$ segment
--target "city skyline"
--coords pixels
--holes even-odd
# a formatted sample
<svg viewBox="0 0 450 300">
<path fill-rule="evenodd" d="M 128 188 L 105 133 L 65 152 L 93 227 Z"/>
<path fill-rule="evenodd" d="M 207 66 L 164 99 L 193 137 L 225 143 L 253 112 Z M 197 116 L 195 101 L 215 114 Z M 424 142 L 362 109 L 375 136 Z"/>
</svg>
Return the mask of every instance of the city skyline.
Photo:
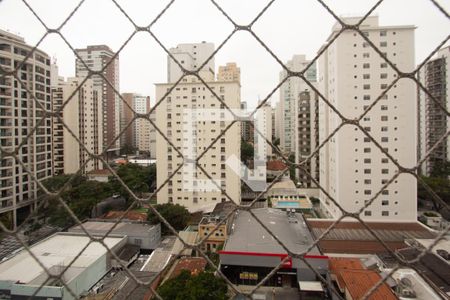
<svg viewBox="0 0 450 300">
<path fill-rule="evenodd" d="M 303 4 L 289 4 L 279 1 L 274 3 L 266 13 L 255 23 L 253 30 L 282 62 L 286 62 L 295 54 L 303 53 L 309 61 L 313 59 L 329 33 L 328 29 L 335 23 L 335 19 L 316 1 Z M 156 22 L 152 30 L 168 50 L 175 44 L 206 41 L 216 44 L 216 49 L 233 29 L 231 24 L 209 1 L 190 3 L 177 1 L 171 6 L 160 20 Z M 259 99 L 264 99 L 278 83 L 278 77 L 281 67 L 248 32 L 237 32 L 215 56 L 216 65 L 223 65 L 231 61 L 236 62 L 242 69 L 242 100 L 247 102 L 250 108 L 255 107 Z M 61 31 L 75 49 L 93 45 L 106 44 L 116 52 L 132 33 L 134 29 L 131 24 L 110 1 L 85 2 Z M 155 88 L 154 83 L 166 81 L 166 54 L 147 33 L 137 33 L 119 55 L 121 72 L 120 76 L 121 92 L 131 92 L 151 96 L 152 106 L 154 103 Z M 384 1 L 372 14 L 380 14 L 380 23 L 396 25 L 404 24 L 417 26 L 416 35 L 416 54 L 415 63 L 419 64 L 446 36 L 446 20 L 436 8 L 429 9 L 427 1 L 408 3 L 408 14 L 399 13 L 407 1 L 394 2 Z M 3 29 L 19 34 L 24 37 L 27 43 L 35 45 L 45 32 L 44 28 L 21 2 L 3 1 L 0 5 L 0 13 Z M 75 73 L 74 64 L 75 56 L 59 37 L 51 33 L 38 47 L 57 59 L 61 75 L 65 77 L 73 77 Z M 35 2 L 31 0 L 30 4 L 50 28 L 58 26 L 75 6 L 76 2 L 52 3 L 52 9 L 47 9 L 50 2 L 46 1 Z M 266 4 L 262 1 L 242 4 L 237 1 L 219 1 L 219 5 L 239 24 L 248 24 Z M 143 9 L 141 5 L 117 1 L 139 26 L 147 25 L 163 8 L 167 3 L 162 1 L 154 1 Z M 376 1 L 345 1 L 326 1 L 338 16 L 365 14 Z M 95 18 L 95 12 L 100 10 L 110 17 L 100 20 Z M 15 16 L 19 10 L 24 16 L 24 21 L 17 24 Z M 272 107 L 278 100 L 277 90 L 271 100 Z M 52 14 L 54 8 L 62 12 L 56 15 Z M 293 34 L 298 34 L 298 39 L 292 40 Z M 191 19 L 192 13 L 199 17 Z M 212 26 L 202 26 L 205 22 Z M 112 30 L 115 34 L 108 34 Z M 172 24 L 184 24 L 179 26 Z"/>
</svg>

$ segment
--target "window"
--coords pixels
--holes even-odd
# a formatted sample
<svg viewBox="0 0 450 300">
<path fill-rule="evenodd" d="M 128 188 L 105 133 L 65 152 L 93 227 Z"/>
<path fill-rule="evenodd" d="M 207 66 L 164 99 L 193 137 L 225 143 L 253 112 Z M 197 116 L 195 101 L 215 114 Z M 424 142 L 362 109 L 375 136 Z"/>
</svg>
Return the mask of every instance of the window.
<svg viewBox="0 0 450 300">
<path fill-rule="evenodd" d="M 364 153 L 370 153 L 371 152 L 371 148 L 364 148 Z"/>
<path fill-rule="evenodd" d="M 364 169 L 364 174 L 371 174 L 371 169 Z"/>
<path fill-rule="evenodd" d="M 369 58 L 370 57 L 369 53 L 363 53 L 363 58 Z"/>
<path fill-rule="evenodd" d="M 364 69 L 366 69 L 370 68 L 370 64 L 368 63 L 364 63 L 363 66 Z"/>
<path fill-rule="evenodd" d="M 370 88 L 370 84 L 364 84 L 363 87 L 364 90 L 369 90 Z"/>
<path fill-rule="evenodd" d="M 382 206 L 386 206 L 389 205 L 389 201 L 387 200 L 382 200 Z"/>
<path fill-rule="evenodd" d="M 363 79 L 370 79 L 370 74 L 363 74 Z"/>
<path fill-rule="evenodd" d="M 363 98 L 365 100 L 370 100 L 371 99 L 370 95 L 364 95 Z"/>
<path fill-rule="evenodd" d="M 371 194 L 371 190 L 365 190 L 364 193 L 366 195 L 370 195 Z"/>
<path fill-rule="evenodd" d="M 381 140 L 381 142 L 388 142 L 388 137 L 382 137 Z"/>
<path fill-rule="evenodd" d="M 387 31 L 383 30 L 384 31 L 380 31 L 380 36 L 386 36 L 387 35 Z"/>
<path fill-rule="evenodd" d="M 369 47 L 369 43 L 367 42 L 363 42 L 363 47 L 365 48 Z"/>
<path fill-rule="evenodd" d="M 387 42 L 386 41 L 382 41 L 381 43 L 380 41 L 380 47 L 387 47 Z"/>
<path fill-rule="evenodd" d="M 388 161 L 388 158 L 382 158 L 381 161 L 381 163 L 388 163 L 389 159 Z"/>
<path fill-rule="evenodd" d="M 365 179 L 364 182 L 364 184 L 371 184 L 371 179 Z"/>
<path fill-rule="evenodd" d="M 371 211 L 364 211 L 364 216 L 371 216 L 372 215 Z"/>
<path fill-rule="evenodd" d="M 380 66 L 380 68 L 387 68 L 387 63 L 381 63 Z"/>
<path fill-rule="evenodd" d="M 382 211 L 382 216 L 389 216 L 389 211 Z"/>
<path fill-rule="evenodd" d="M 388 106 L 386 105 L 381 105 L 381 110 L 384 111 L 388 110 Z"/>
<path fill-rule="evenodd" d="M 388 121 L 388 116 L 381 116 L 381 121 Z"/>
<path fill-rule="evenodd" d="M 381 84 L 380 87 L 382 89 L 386 89 L 388 85 L 386 84 Z"/>
<path fill-rule="evenodd" d="M 364 163 L 371 163 L 371 159 L 369 158 L 365 158 L 364 161 Z"/>
<path fill-rule="evenodd" d="M 382 172 L 380 173 L 384 174 L 388 174 L 389 172 L 389 170 L 387 169 L 383 169 L 381 170 Z"/>
<path fill-rule="evenodd" d="M 381 79 L 386 79 L 388 77 L 387 74 L 388 73 L 381 73 L 380 76 Z"/>
</svg>

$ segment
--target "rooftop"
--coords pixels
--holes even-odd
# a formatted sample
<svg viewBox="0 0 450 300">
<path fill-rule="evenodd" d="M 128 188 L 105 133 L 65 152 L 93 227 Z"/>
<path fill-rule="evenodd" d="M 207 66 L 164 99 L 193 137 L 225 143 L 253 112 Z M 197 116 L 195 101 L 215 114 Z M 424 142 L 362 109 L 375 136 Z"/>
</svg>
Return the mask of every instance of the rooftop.
<svg viewBox="0 0 450 300">
<path fill-rule="evenodd" d="M 139 221 L 143 222 L 147 221 L 147 214 L 143 212 L 133 211 L 123 212 L 125 211 L 110 211 L 103 216 L 104 219 L 120 219 L 125 213 L 123 220 L 128 220 Z"/>
<path fill-rule="evenodd" d="M 287 165 L 281 161 L 279 160 L 275 160 L 271 161 L 268 161 L 267 164 L 267 170 L 272 171 L 284 171 L 287 167 Z"/>
<path fill-rule="evenodd" d="M 342 279 L 346 289 L 351 296 L 351 299 L 357 300 L 362 299 L 365 294 L 382 279 L 380 275 L 376 272 L 371 270 L 346 270 L 341 272 Z M 368 298 L 370 300 L 394 300 L 398 299 L 393 292 L 386 283 L 384 283 L 376 289 Z"/>
<path fill-rule="evenodd" d="M 31 251 L 42 264 L 52 273 L 59 274 L 63 268 L 69 264 L 81 252 L 81 254 L 73 263 L 63 277 L 64 282 L 68 282 L 77 276 L 86 268 L 107 252 L 104 246 L 97 242 L 90 243 L 90 238 L 86 236 L 67 233 L 58 233 L 32 246 Z M 30 254 L 25 250 L 23 250 L 16 255 L 0 264 L 0 280 L 18 282 L 25 284 L 39 285 L 45 282 L 48 277 L 44 270 Z M 124 239 L 121 237 L 108 237 L 103 240 L 110 250 L 120 243 Z M 89 245 L 83 252 L 83 249 L 88 243 Z"/>
<path fill-rule="evenodd" d="M 182 270 L 188 270 L 191 274 L 192 275 L 196 275 L 201 272 L 204 271 L 207 264 L 206 260 L 202 257 L 186 257 L 188 258 L 183 258 L 178 261 L 173 270 L 169 278 L 173 278 L 177 276 L 181 273 Z"/>
<path fill-rule="evenodd" d="M 136 222 L 119 222 L 114 228 L 111 233 L 112 234 L 140 234 L 144 233 L 145 231 L 149 231 L 155 226 L 148 223 Z M 100 235 L 104 234 L 112 228 L 117 222 L 111 221 L 106 220 L 104 221 L 87 221 L 82 224 L 85 229 L 90 233 L 96 235 Z M 80 226 L 80 224 L 69 229 L 69 232 L 84 232 Z"/>
<path fill-rule="evenodd" d="M 319 246 L 324 253 L 342 253 L 365 254 L 373 254 L 387 252 L 382 244 L 378 242 L 374 236 L 359 222 L 341 221 L 320 240 Z M 417 222 L 413 223 L 390 223 L 366 222 L 367 226 L 372 229 L 379 238 L 384 241 L 391 250 L 401 249 L 407 247 L 404 241 L 408 239 L 422 238 L 434 238 L 435 234 L 428 230 L 423 226 Z M 328 220 L 308 219 L 307 222 L 315 238 L 318 238 L 335 222 Z"/>
<path fill-rule="evenodd" d="M 306 250 L 314 241 L 312 236 L 301 214 L 293 213 L 289 217 L 287 212 L 275 209 L 260 208 L 251 210 L 273 234 L 289 249 L 295 253 L 300 253 Z M 235 217 L 230 236 L 223 251 L 253 252 L 262 253 L 285 254 L 286 252 L 278 242 L 246 211 L 239 211 Z M 316 254 L 321 254 L 315 246 L 309 253 Z"/>
</svg>

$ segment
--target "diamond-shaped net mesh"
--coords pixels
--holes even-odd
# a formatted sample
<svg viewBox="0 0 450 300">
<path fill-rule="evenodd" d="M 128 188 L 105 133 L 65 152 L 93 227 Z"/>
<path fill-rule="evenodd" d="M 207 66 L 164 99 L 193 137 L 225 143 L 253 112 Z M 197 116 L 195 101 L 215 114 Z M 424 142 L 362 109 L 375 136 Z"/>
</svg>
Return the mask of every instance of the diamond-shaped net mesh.
<svg viewBox="0 0 450 300">
<path fill-rule="evenodd" d="M 361 122 L 389 91 L 401 80 L 411 80 L 448 118 L 449 113 L 444 105 L 417 79 L 417 74 L 424 66 L 448 40 L 448 35 L 411 73 L 400 69 L 363 33 L 360 26 L 384 1 L 377 1 L 357 24 L 346 24 L 323 0 L 317 0 L 321 7 L 340 24 L 341 28 L 317 54 L 302 71 L 291 70 L 258 35 L 253 29 L 258 20 L 269 10 L 275 1 L 269 1 L 249 24 L 238 24 L 216 1 L 210 0 L 214 7 L 225 16 L 233 29 L 207 60 L 194 71 L 186 70 L 182 65 L 170 52 L 153 30 L 154 25 L 176 1 L 172 0 L 165 6 L 148 26 L 139 26 L 121 5 L 116 0 L 110 0 L 118 10 L 130 23 L 135 29 L 118 50 L 108 64 L 98 71 L 94 71 L 80 56 L 62 32 L 64 27 L 85 1 L 80 1 L 61 24 L 55 28 L 50 28 L 29 3 L 24 0 L 26 7 L 42 25 L 47 30 L 34 48 L 23 58 L 23 62 L 10 69 L 0 66 L 0 80 L 15 80 L 26 90 L 42 113 L 40 118 L 16 148 L 1 144 L 0 151 L 2 159 L 9 157 L 15 159 L 40 190 L 63 207 L 89 238 L 89 242 L 78 255 L 56 275 L 41 263 L 19 233 L 21 225 L 11 231 L 1 222 L 0 226 L 4 233 L 17 239 L 27 251 L 47 273 L 48 277 L 29 298 L 33 298 L 44 286 L 58 282 L 63 285 L 75 298 L 75 294 L 62 278 L 65 273 L 91 243 L 99 243 L 105 247 L 109 254 L 122 264 L 124 275 L 135 283 L 135 288 L 142 286 L 147 287 L 158 299 L 162 299 L 153 288 L 154 279 L 149 281 L 144 278 L 139 278 L 124 265 L 117 256 L 106 244 L 104 240 L 123 219 L 125 214 L 120 217 L 112 228 L 101 238 L 92 236 L 63 199 L 62 194 L 90 160 L 98 160 L 106 166 L 132 199 L 132 204 L 128 207 L 127 212 L 141 204 L 146 204 L 156 215 L 182 243 L 185 249 L 194 249 L 216 271 L 216 275 L 222 277 L 229 287 L 230 294 L 249 297 L 266 282 L 291 258 L 296 258 L 302 261 L 338 298 L 342 299 L 339 293 L 303 256 L 313 248 L 345 218 L 352 218 L 361 224 L 373 237 L 400 264 L 365 294 L 365 300 L 401 266 L 412 266 L 432 249 L 449 231 L 448 227 L 439 233 L 432 244 L 413 259 L 408 261 L 391 250 L 383 239 L 370 227 L 369 227 L 359 215 L 374 202 L 383 191 L 401 175 L 413 176 L 438 204 L 446 208 L 449 206 L 417 175 L 419 167 L 427 160 L 440 143 L 444 143 L 448 139 L 449 131 L 440 137 L 436 143 L 414 167 L 401 165 L 371 134 Z M 178 233 L 161 215 L 150 202 L 159 190 L 166 185 L 181 168 L 184 164 L 179 164 L 161 186 L 156 189 L 152 195 L 142 198 L 132 191 L 109 165 L 105 158 L 107 150 L 115 144 L 129 126 L 138 119 L 146 119 L 182 159 L 184 163 L 192 163 L 213 181 L 212 175 L 199 163 L 201 159 L 210 148 L 214 146 L 237 121 L 230 122 L 195 161 L 187 161 L 180 151 L 150 117 L 151 112 L 160 105 L 186 76 L 195 76 L 217 100 L 222 106 L 233 114 L 227 105 L 198 73 L 223 47 L 238 31 L 247 31 L 257 42 L 281 67 L 287 74 L 260 103 L 252 115 L 267 103 L 272 95 L 290 78 L 296 77 L 304 81 L 307 86 L 319 96 L 319 100 L 335 113 L 341 122 L 307 157 L 298 163 L 291 161 L 257 129 L 257 133 L 288 166 L 279 176 L 248 205 L 240 205 L 240 199 L 232 199 L 221 186 L 217 186 L 227 198 L 235 204 L 235 208 L 206 235 L 196 243 L 190 244 L 183 240 Z M 365 110 L 359 117 L 352 119 L 345 117 L 308 79 L 305 74 L 307 69 L 317 62 L 319 58 L 339 37 L 342 33 L 348 31 L 356 33 L 377 53 L 396 74 L 395 78 Z M 360 130 L 369 141 L 395 165 L 397 172 L 356 212 L 347 212 L 308 171 L 307 165 L 313 157 L 318 157 L 320 149 L 326 144 L 345 126 L 351 126 Z M 259 199 L 288 172 L 290 167 L 298 168 L 318 187 L 341 212 L 342 216 L 335 221 L 303 252 L 297 254 L 287 247 L 255 214 L 252 209 Z M 249 292 L 241 291 L 239 287 L 231 283 L 210 259 L 201 247 L 210 236 L 238 210 L 245 210 L 276 240 L 289 255 Z M 147 114 L 138 114 L 130 107 L 119 92 L 103 73 L 107 67 L 129 43 L 139 31 L 147 33 L 160 47 L 185 73 L 165 94 Z M 133 119 L 108 146 L 103 153 L 92 153 L 65 123 L 60 114 L 87 80 L 94 75 L 103 79 L 122 101 L 134 114 Z M 44 39 L 50 35 L 58 35 L 66 45 L 90 73 L 56 111 L 51 111 L 37 99 L 34 89 L 29 87 L 19 75 L 19 71 L 38 48 Z M 80 169 L 58 192 L 51 192 L 45 187 L 19 155 L 19 150 L 39 129 L 50 118 L 56 118 L 88 154 L 89 158 Z M 429 4 L 436 7 L 445 18 L 449 19 L 448 13 L 436 0 L 430 0 Z M 38 209 L 27 218 L 24 223 L 31 219 L 43 204 L 38 202 Z M 156 278 L 167 271 L 168 265 Z"/>
</svg>

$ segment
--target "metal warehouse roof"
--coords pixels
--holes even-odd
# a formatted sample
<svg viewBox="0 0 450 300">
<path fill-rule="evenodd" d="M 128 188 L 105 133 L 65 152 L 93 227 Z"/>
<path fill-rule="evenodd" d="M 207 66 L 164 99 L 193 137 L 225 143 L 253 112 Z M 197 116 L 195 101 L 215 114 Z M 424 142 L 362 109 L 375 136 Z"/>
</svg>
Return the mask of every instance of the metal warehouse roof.
<svg viewBox="0 0 450 300">
<path fill-rule="evenodd" d="M 129 235 L 131 234 L 142 235 L 153 228 L 156 225 L 152 225 L 147 223 L 119 222 L 114 228 L 110 234 L 120 234 Z M 114 226 L 116 222 L 114 221 L 104 220 L 106 221 L 87 221 L 82 224 L 83 226 L 89 233 L 97 235 L 105 234 L 108 231 Z M 84 232 L 79 224 L 69 229 L 69 232 L 75 232 L 84 233 Z"/>
<path fill-rule="evenodd" d="M 286 252 L 282 247 L 254 218 L 248 211 L 240 211 L 236 216 L 231 230 L 231 234 L 225 246 L 224 251 L 248 252 L 263 253 L 285 254 Z M 287 248 L 295 253 L 301 253 L 306 250 L 314 241 L 312 236 L 301 214 L 294 213 L 289 217 L 287 212 L 275 209 L 260 208 L 251 210 L 262 222 Z M 312 254 L 321 254 L 315 246 L 309 253 Z"/>
<path fill-rule="evenodd" d="M 62 268 L 66 266 L 82 251 L 81 255 L 75 260 L 68 271 L 63 278 L 67 282 L 76 277 L 85 268 L 86 268 L 107 252 L 106 248 L 98 242 L 92 242 L 83 252 L 83 249 L 90 241 L 89 237 L 81 235 L 62 233 L 58 233 L 32 246 L 31 251 L 43 265 L 52 273 L 59 274 Z M 39 284 L 47 279 L 44 269 L 38 263 L 26 250 L 23 250 L 16 255 L 0 264 L 0 280 L 18 282 L 25 284 Z M 103 240 L 110 250 L 122 241 L 123 237 L 109 237 Z"/>
</svg>

